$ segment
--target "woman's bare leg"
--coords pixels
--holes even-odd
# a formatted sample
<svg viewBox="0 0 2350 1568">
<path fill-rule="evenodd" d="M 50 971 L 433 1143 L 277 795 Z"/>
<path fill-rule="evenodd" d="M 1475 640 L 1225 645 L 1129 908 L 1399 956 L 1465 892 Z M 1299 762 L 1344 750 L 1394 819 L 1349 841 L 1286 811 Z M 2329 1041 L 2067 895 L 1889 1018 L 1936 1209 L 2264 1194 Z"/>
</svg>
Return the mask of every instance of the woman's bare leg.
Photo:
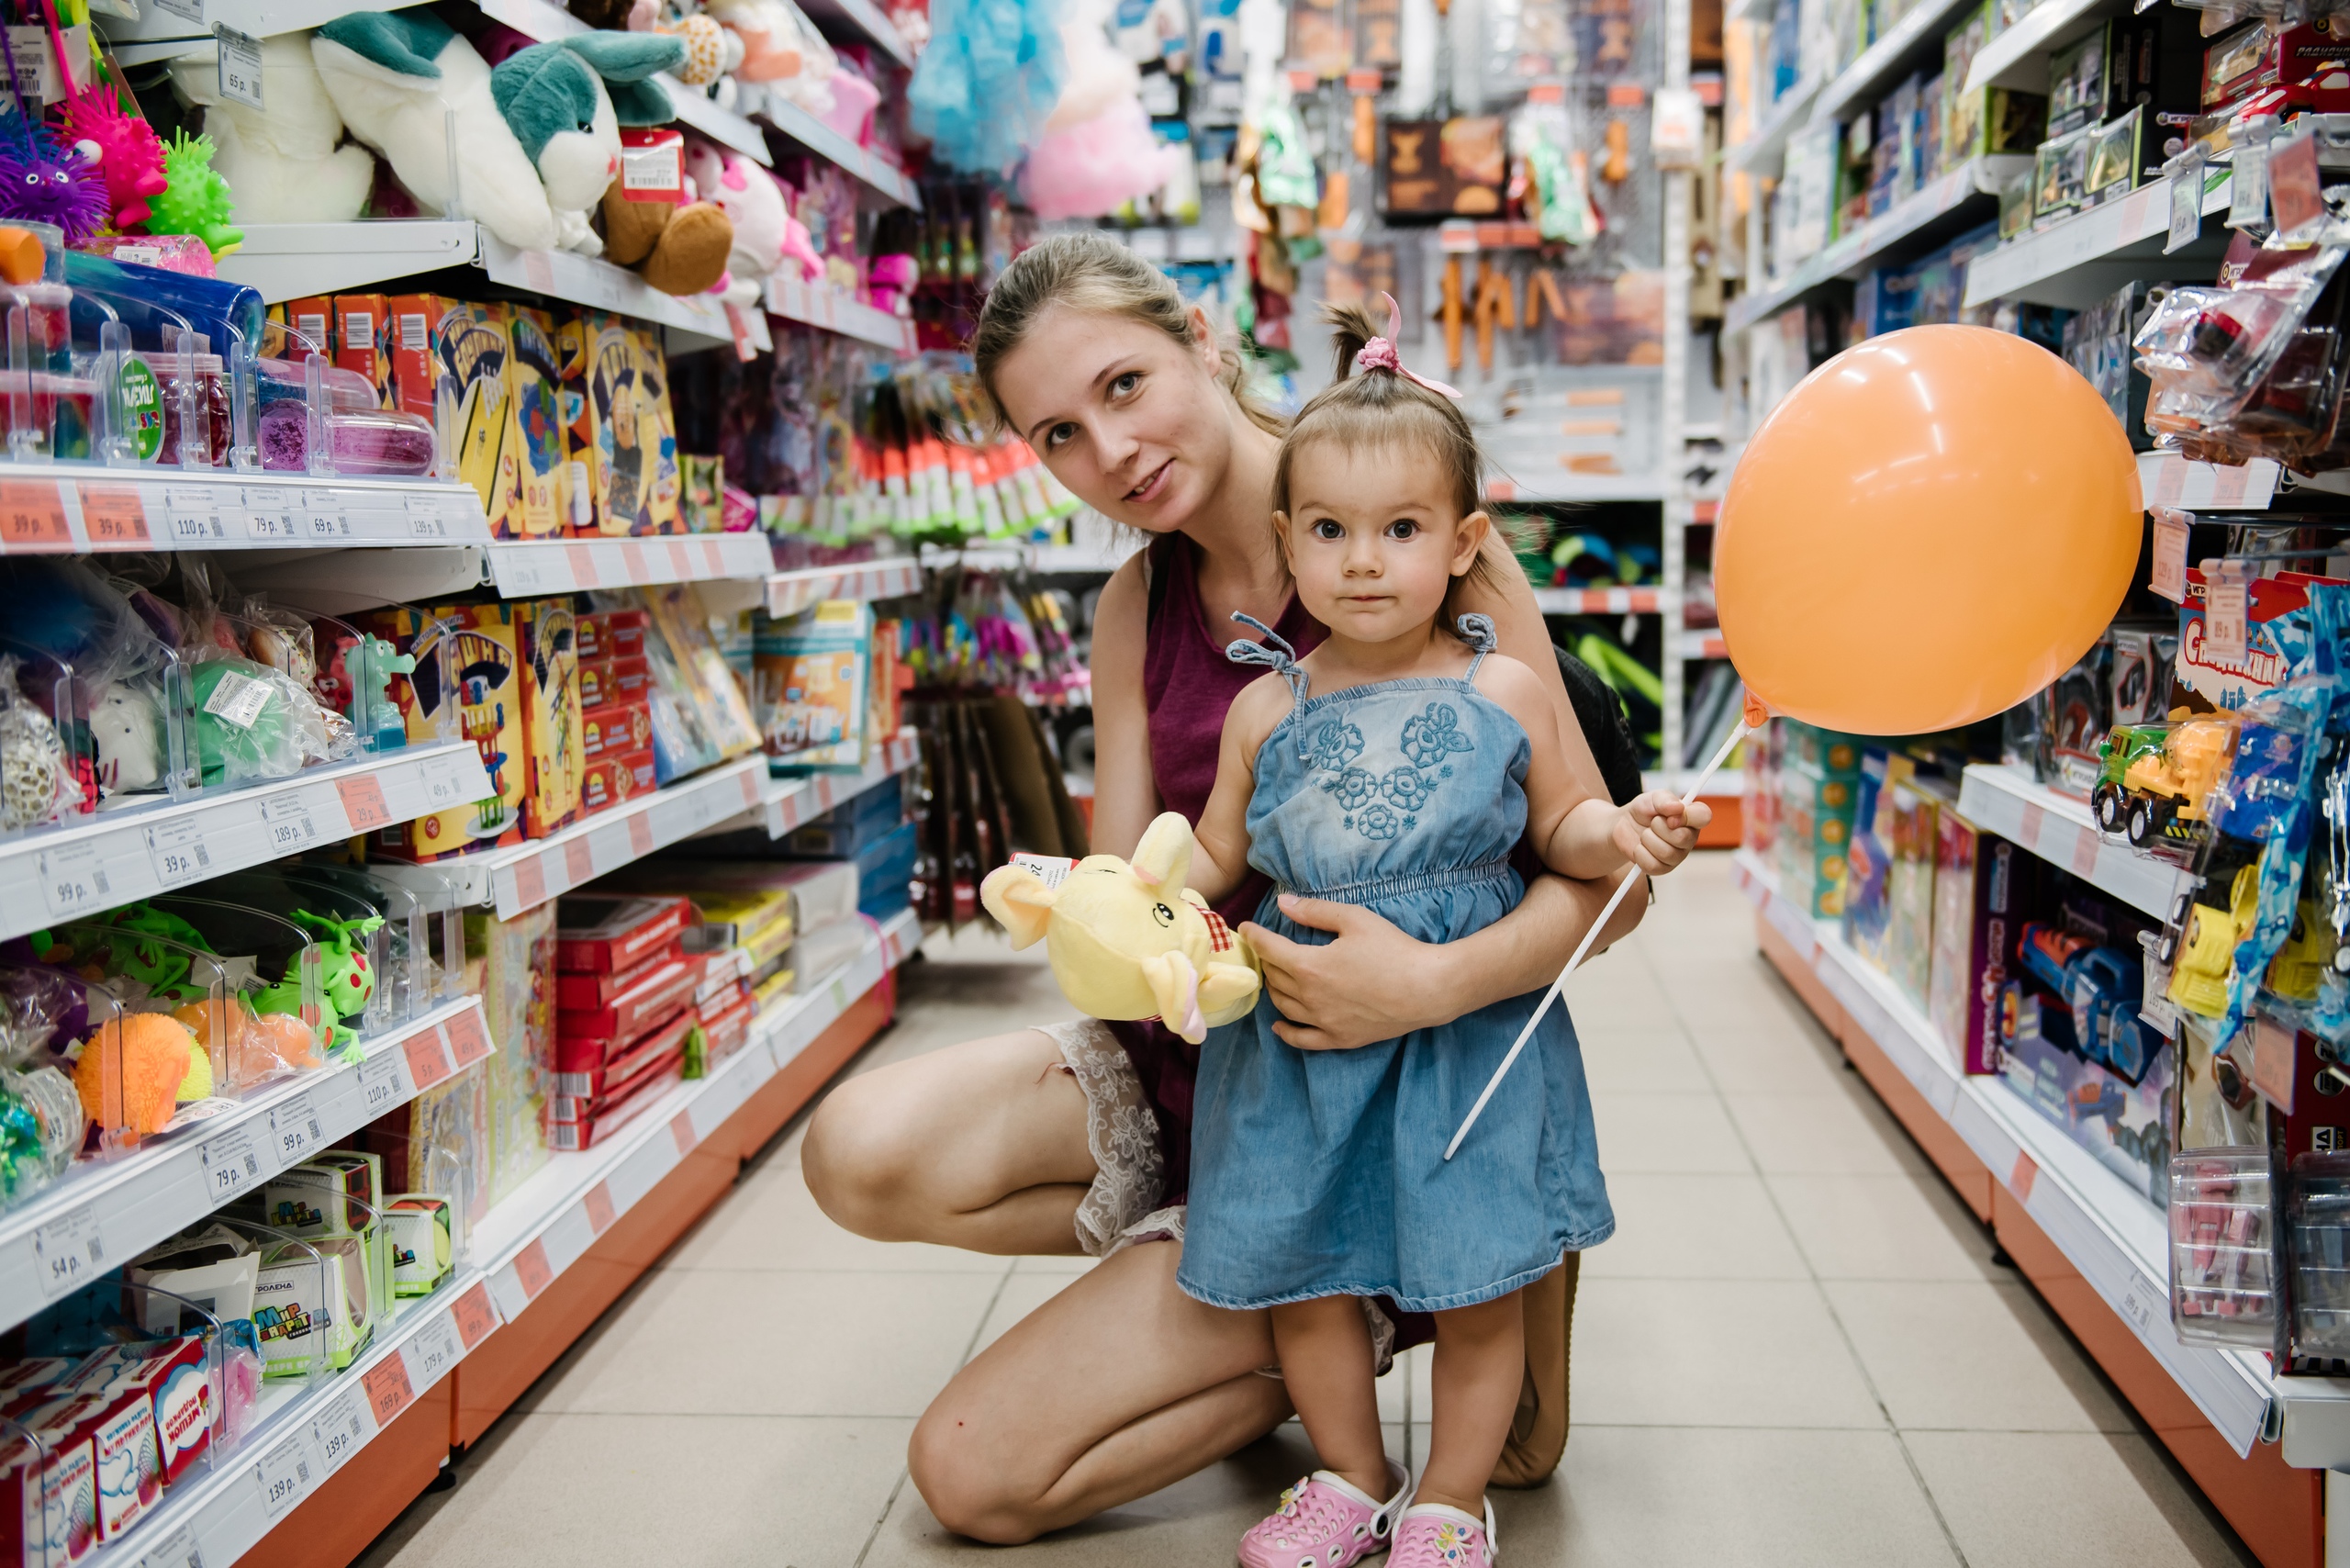
<svg viewBox="0 0 2350 1568">
<path fill-rule="evenodd" d="M 1079 1252 L 1073 1216 L 1097 1170 L 1087 1139 L 1087 1101 L 1049 1036 L 1031 1029 L 957 1045 L 848 1079 L 822 1102 L 812 1118 L 801 1156 L 803 1173 L 821 1208 L 843 1227 L 875 1239 L 931 1242 L 994 1255 Z"/>
<path fill-rule="evenodd" d="M 1256 1373 L 1276 1359 L 1267 1314 L 1214 1309 L 1183 1295 L 1174 1282 L 1180 1244 L 1147 1243 L 1129 1247 L 1079 1278 L 973 1360 L 941 1393 L 917 1425 L 908 1451 L 912 1478 L 935 1517 L 951 1530 L 992 1543 L 1020 1543 L 1174 1483 L 1265 1434 L 1291 1413 L 1283 1383 Z"/>
</svg>

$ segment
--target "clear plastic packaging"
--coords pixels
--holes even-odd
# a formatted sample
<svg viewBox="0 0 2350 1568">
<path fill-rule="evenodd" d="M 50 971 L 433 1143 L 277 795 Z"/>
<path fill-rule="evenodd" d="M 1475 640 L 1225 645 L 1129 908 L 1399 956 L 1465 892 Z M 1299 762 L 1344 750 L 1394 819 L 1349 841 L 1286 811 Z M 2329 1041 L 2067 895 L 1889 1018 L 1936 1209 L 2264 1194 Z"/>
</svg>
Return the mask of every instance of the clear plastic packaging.
<svg viewBox="0 0 2350 1568">
<path fill-rule="evenodd" d="M 432 422 L 421 417 L 380 408 L 376 388 L 366 377 L 331 364 L 322 353 L 311 353 L 295 360 L 263 357 L 257 364 L 261 407 L 256 425 L 260 460 L 263 470 L 301 472 L 318 476 L 418 476 L 433 471 L 439 453 Z"/>
<path fill-rule="evenodd" d="M 2140 368 L 2169 393 L 2207 401 L 2213 408 L 2232 413 L 2248 399 L 2278 360 L 2339 265 L 2345 250 L 2340 245 L 2290 246 L 2272 238 L 2253 258 L 2232 289 L 2180 287 L 2165 290 L 2133 339 Z M 2207 427 L 2220 420 L 2204 417 Z"/>
<path fill-rule="evenodd" d="M 2350 1358 L 2350 1155 L 2302 1155 L 2292 1161 L 2288 1221 L 2292 1274 L 2293 1351 L 2296 1356 Z"/>
<path fill-rule="evenodd" d="M 2170 1162 L 2169 1230 L 2172 1317 L 2179 1338 L 2186 1342 L 2270 1348 L 2277 1321 L 2269 1153 L 2265 1148 L 2205 1148 L 2175 1156 Z"/>
</svg>

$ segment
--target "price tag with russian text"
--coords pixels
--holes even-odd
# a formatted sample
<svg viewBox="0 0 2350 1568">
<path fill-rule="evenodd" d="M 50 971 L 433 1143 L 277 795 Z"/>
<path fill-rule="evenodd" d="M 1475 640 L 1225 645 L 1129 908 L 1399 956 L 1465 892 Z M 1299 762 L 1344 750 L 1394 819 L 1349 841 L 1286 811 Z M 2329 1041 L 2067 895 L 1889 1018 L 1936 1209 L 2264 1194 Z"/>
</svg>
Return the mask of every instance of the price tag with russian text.
<svg viewBox="0 0 2350 1568">
<path fill-rule="evenodd" d="M 95 1206 L 84 1204 L 34 1230 L 34 1245 L 40 1286 L 45 1296 L 52 1300 L 94 1280 L 108 1267 L 102 1241 L 100 1224 Z"/>
<path fill-rule="evenodd" d="M 415 1401 L 415 1394 L 402 1356 L 393 1354 L 362 1374 L 370 1409 L 379 1430 L 387 1426 Z"/>
<path fill-rule="evenodd" d="M 274 1152 L 281 1169 L 297 1163 L 309 1150 L 325 1143 L 327 1135 L 306 1091 L 274 1107 L 270 1114 Z"/>
<path fill-rule="evenodd" d="M 191 815 L 145 829 L 144 835 L 151 863 L 160 885 L 169 888 L 210 875 L 214 867 L 198 821 Z"/>
<path fill-rule="evenodd" d="M 145 1551 L 139 1560 L 139 1568 L 203 1568 L 203 1558 L 196 1539 L 193 1523 L 184 1523 L 161 1540 Z"/>
<path fill-rule="evenodd" d="M 299 791 L 286 791 L 262 801 L 262 812 L 271 851 L 274 855 L 293 854 L 318 842 L 320 834 Z"/>
<path fill-rule="evenodd" d="M 431 1389 L 463 1358 L 464 1347 L 450 1316 L 442 1313 L 422 1327 L 404 1348 L 407 1377 L 415 1388 Z"/>
<path fill-rule="evenodd" d="M 84 532 L 93 551 L 145 547 L 151 540 L 140 491 L 133 487 L 84 485 L 79 489 Z"/>
<path fill-rule="evenodd" d="M 264 1454 L 258 1470 L 266 1515 L 274 1518 L 300 1498 L 312 1485 L 315 1471 L 310 1432 L 297 1430 Z"/>
<path fill-rule="evenodd" d="M 98 843 L 94 840 L 73 846 L 42 850 L 36 857 L 44 902 L 52 918 L 65 919 L 107 908 L 113 901 L 109 878 L 100 860 Z"/>
<path fill-rule="evenodd" d="M 2186 596 L 2186 560 L 2189 531 L 2187 522 L 2175 515 L 2157 515 L 2153 521 L 2153 562 L 2149 583 L 2150 590 L 2177 603 L 2184 603 Z"/>
<path fill-rule="evenodd" d="M 466 1351 L 473 1350 L 497 1327 L 496 1312 L 486 1283 L 477 1282 L 453 1303 L 452 1315 Z"/>
<path fill-rule="evenodd" d="M 312 1431 L 321 1458 L 324 1473 L 330 1476 L 357 1451 L 366 1440 L 367 1433 L 359 1405 L 348 1392 L 335 1399 L 315 1422 Z"/>
<path fill-rule="evenodd" d="M 2248 586 L 2242 582 L 2207 581 L 2204 625 L 2204 652 L 2212 658 L 2223 661 L 2241 661 L 2246 656 Z"/>
<path fill-rule="evenodd" d="M 241 1127 L 216 1136 L 202 1145 L 200 1152 L 207 1200 L 216 1205 L 237 1195 L 262 1176 L 262 1158 L 250 1127 Z"/>
<path fill-rule="evenodd" d="M 374 774 L 362 774 L 336 779 L 336 786 L 352 834 L 364 833 L 389 824 L 392 817 L 379 779 Z"/>
<path fill-rule="evenodd" d="M 371 1120 L 395 1107 L 408 1097 L 408 1086 L 402 1071 L 403 1058 L 398 1053 L 387 1053 L 369 1058 L 359 1070 L 358 1079 L 363 1103 L 363 1115 Z"/>
<path fill-rule="evenodd" d="M 223 98 L 260 110 L 263 109 L 263 57 L 259 39 L 216 21 L 213 29 L 218 44 L 218 87 Z"/>
<path fill-rule="evenodd" d="M 2269 144 L 2266 161 L 2266 175 L 2276 233 L 2289 239 L 2300 237 L 2300 231 L 2322 222 L 2325 213 L 2314 134 L 2304 130 L 2300 135 L 2277 138 Z"/>
<path fill-rule="evenodd" d="M 2203 162 L 2199 158 L 2171 175 L 2168 187 L 2169 221 L 2165 253 L 2174 252 L 2195 242 L 2199 236 L 2203 184 Z"/>
</svg>

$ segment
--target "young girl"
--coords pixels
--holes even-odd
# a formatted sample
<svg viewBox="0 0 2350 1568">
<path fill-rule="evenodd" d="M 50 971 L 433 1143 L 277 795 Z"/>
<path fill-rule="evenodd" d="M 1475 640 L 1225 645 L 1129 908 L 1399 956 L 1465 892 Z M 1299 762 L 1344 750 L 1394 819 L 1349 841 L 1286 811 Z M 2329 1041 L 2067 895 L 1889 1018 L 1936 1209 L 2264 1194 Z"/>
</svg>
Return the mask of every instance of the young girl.
<svg viewBox="0 0 2350 1568">
<path fill-rule="evenodd" d="M 1196 1299 L 1230 1309 L 1270 1308 L 1282 1378 L 1325 1468 L 1295 1485 L 1240 1544 L 1245 1568 L 1343 1568 L 1393 1543 L 1392 1568 L 1483 1568 L 1494 1560 L 1493 1521 L 1483 1492 L 1516 1412 L 1525 1353 L 1518 1290 L 1613 1231 L 1577 1046 L 1564 1009 L 1555 1009 L 1453 1161 L 1442 1150 L 1539 998 L 1535 994 L 1489 1006 L 1446 1025 L 1352 1050 L 1304 1052 L 1277 1039 L 1270 995 L 1246 1021 L 1209 1033 L 1198 1069 L 1189 1216 L 1177 1283 Z M 1275 528 L 1303 604 L 1330 633 L 1304 660 L 1271 632 L 1227 649 L 1235 660 L 1272 666 L 1231 705 L 1188 883 L 1213 904 L 1255 866 L 1282 890 L 1369 906 L 1424 942 L 1457 941 L 1505 916 L 1524 893 L 1509 857 L 1523 836 L 1550 868 L 1576 879 L 1671 868 L 1693 847 L 1705 809 L 1647 794 L 1621 809 L 1576 790 L 1544 689 L 1527 666 L 1495 654 L 1485 617 L 1450 613 L 1456 585 L 1483 568 L 1480 454 L 1449 389 L 1413 375 L 1360 309 L 1334 309 L 1340 379 L 1307 404 L 1281 445 L 1274 483 Z M 1432 1444 L 1416 1496 L 1385 1456 L 1374 1392 L 1374 1351 L 1360 1297 L 1437 1315 Z M 1302 943 L 1320 935 L 1287 921 L 1269 893 L 1257 921 Z"/>
</svg>

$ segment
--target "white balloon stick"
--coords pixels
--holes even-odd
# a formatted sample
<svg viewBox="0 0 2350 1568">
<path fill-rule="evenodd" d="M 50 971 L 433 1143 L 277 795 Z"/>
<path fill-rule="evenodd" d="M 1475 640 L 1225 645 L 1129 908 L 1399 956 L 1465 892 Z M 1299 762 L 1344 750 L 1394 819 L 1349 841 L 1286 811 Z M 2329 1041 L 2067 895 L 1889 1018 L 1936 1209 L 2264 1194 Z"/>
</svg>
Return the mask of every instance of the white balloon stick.
<svg viewBox="0 0 2350 1568">
<path fill-rule="evenodd" d="M 1443 1159 L 1450 1160 L 1569 979 L 1577 970 L 1630 888 L 1639 879 L 1639 868 L 1633 865 L 1620 881 L 1559 976 L 1548 991 L 1448 1146 Z M 1682 797 L 1684 802 L 1695 799 L 1705 785 L 1722 766 L 1740 741 L 1757 731 L 1755 725 L 1742 717 L 1704 769 L 1697 776 Z"/>
</svg>

